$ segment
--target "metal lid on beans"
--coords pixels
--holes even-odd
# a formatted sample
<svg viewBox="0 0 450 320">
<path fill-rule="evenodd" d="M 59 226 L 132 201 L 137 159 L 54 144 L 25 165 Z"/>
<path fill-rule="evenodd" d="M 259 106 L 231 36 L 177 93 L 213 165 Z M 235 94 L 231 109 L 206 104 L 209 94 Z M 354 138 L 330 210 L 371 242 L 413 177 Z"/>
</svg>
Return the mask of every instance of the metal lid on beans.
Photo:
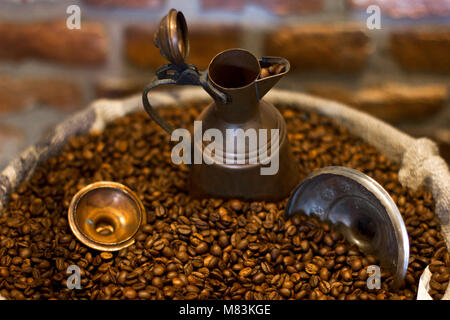
<svg viewBox="0 0 450 320">
<path fill-rule="evenodd" d="M 357 170 L 345 167 L 335 166 L 330 166 L 318 170 L 312 173 L 296 188 L 288 202 L 285 213 L 288 218 L 297 214 L 315 215 L 322 220 L 330 222 L 339 231 L 345 236 L 348 241 L 355 244 L 362 250 L 377 256 L 382 266 L 390 269 L 394 276 L 394 287 L 400 286 L 406 274 L 409 256 L 409 241 L 405 225 L 401 215 L 395 203 L 386 190 L 372 178 Z"/>
</svg>

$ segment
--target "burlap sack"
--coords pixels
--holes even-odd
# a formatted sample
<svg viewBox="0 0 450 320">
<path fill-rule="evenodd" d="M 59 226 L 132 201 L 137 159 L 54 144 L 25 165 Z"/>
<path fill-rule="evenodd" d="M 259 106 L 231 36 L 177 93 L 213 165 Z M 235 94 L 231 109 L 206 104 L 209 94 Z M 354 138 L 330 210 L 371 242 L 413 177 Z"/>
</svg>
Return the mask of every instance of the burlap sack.
<svg viewBox="0 0 450 320">
<path fill-rule="evenodd" d="M 448 247 L 450 246 L 450 173 L 444 160 L 439 157 L 437 146 L 431 141 L 425 138 L 415 139 L 403 133 L 382 121 L 339 103 L 304 94 L 273 89 L 265 98 L 268 102 L 290 105 L 306 111 L 313 111 L 332 119 L 335 123 L 346 128 L 355 135 L 360 137 L 375 147 L 390 159 L 400 164 L 399 179 L 402 184 L 413 189 L 420 187 L 430 190 L 436 202 L 436 212 L 442 224 L 442 232 Z M 27 149 L 16 159 L 9 164 L 0 175 L 0 213 L 7 203 L 10 193 L 31 176 L 38 165 L 59 151 L 71 136 L 102 130 L 110 122 L 129 113 L 139 110 L 143 110 L 141 97 L 139 95 L 123 100 L 97 100 L 89 107 L 71 117 L 56 127 L 54 132 L 37 144 Z M 182 105 L 188 101 L 209 101 L 210 97 L 200 88 L 182 88 L 169 92 L 155 92 L 150 97 L 150 101 L 154 107 L 162 107 L 174 104 Z M 450 287 L 449 285 L 443 299 L 450 299 Z M 426 287 L 429 283 L 420 283 Z"/>
</svg>

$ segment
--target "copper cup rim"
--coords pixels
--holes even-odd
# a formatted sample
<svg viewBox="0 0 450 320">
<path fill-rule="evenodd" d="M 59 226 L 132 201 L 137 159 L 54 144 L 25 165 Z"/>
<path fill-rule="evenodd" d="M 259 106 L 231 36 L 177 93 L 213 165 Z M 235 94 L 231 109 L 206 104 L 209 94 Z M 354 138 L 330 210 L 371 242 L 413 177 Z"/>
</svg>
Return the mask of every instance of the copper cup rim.
<svg viewBox="0 0 450 320">
<path fill-rule="evenodd" d="M 82 242 L 85 245 L 93 249 L 101 251 L 117 251 L 132 245 L 135 241 L 135 237 L 141 225 L 145 224 L 146 218 L 144 205 L 134 192 L 128 187 L 120 183 L 109 181 L 99 181 L 90 184 L 80 189 L 73 197 L 70 204 L 68 212 L 68 219 L 71 230 L 78 240 Z M 77 207 L 81 199 L 91 191 L 104 188 L 110 188 L 118 190 L 128 196 L 132 201 L 136 207 L 139 214 L 139 222 L 135 230 L 125 239 L 119 242 L 106 244 L 97 241 L 86 235 L 82 232 L 77 223 L 76 220 Z"/>
</svg>

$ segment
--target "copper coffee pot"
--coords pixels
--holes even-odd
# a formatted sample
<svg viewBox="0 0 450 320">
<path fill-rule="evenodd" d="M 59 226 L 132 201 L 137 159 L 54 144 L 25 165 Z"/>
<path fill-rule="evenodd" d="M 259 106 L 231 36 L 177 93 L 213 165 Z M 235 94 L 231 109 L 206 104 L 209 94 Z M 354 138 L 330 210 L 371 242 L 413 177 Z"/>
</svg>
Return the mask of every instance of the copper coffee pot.
<svg viewBox="0 0 450 320">
<path fill-rule="evenodd" d="M 279 111 L 272 105 L 262 100 L 263 96 L 291 69 L 287 59 L 275 57 L 264 57 L 259 60 L 249 51 L 242 49 L 231 49 L 221 52 L 212 59 L 207 70 L 200 73 L 194 65 L 184 63 L 189 55 L 188 29 L 183 14 L 172 8 L 161 21 L 155 36 L 155 45 L 160 48 L 161 54 L 172 63 L 161 66 L 157 71 L 157 77 L 143 92 L 143 103 L 146 111 L 155 122 L 168 133 L 172 134 L 174 130 L 172 125 L 160 117 L 148 100 L 148 92 L 155 87 L 163 84 L 200 85 L 215 100 L 200 113 L 198 120 L 202 121 L 201 136 L 207 129 L 217 129 L 225 138 L 228 131 L 255 129 L 257 133 L 266 130 L 265 142 L 258 135 L 258 146 L 251 145 L 248 139 L 244 139 L 245 149 L 238 149 L 230 152 L 225 143 L 214 150 L 216 155 L 221 156 L 224 161 L 220 162 L 210 158 L 209 164 L 191 161 L 190 191 L 192 196 L 197 197 L 209 196 L 225 198 L 236 198 L 256 200 L 278 200 L 287 196 L 299 180 L 298 169 L 290 150 L 285 121 Z M 280 73 L 261 78 L 261 70 L 275 64 L 280 67 Z M 276 173 L 263 175 L 261 169 L 268 168 L 268 164 L 278 158 L 279 165 Z M 193 141 L 191 159 L 197 151 L 204 155 L 203 151 L 209 143 Z M 263 150 L 267 150 L 266 162 L 256 160 Z M 237 163 L 238 158 L 243 162 Z"/>
</svg>

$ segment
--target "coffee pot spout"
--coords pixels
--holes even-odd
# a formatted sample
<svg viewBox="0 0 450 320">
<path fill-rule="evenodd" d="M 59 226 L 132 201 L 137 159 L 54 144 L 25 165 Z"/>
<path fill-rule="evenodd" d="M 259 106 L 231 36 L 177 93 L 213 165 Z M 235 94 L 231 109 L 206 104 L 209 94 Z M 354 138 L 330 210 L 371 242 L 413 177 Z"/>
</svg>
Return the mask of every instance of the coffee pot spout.
<svg viewBox="0 0 450 320">
<path fill-rule="evenodd" d="M 281 78 L 290 71 L 290 64 L 288 60 L 284 58 L 280 57 L 262 57 L 260 60 L 261 71 L 260 75 L 256 81 L 255 80 L 255 85 L 257 92 L 258 99 L 262 99 L 265 95 L 272 87 L 276 85 Z"/>
</svg>

